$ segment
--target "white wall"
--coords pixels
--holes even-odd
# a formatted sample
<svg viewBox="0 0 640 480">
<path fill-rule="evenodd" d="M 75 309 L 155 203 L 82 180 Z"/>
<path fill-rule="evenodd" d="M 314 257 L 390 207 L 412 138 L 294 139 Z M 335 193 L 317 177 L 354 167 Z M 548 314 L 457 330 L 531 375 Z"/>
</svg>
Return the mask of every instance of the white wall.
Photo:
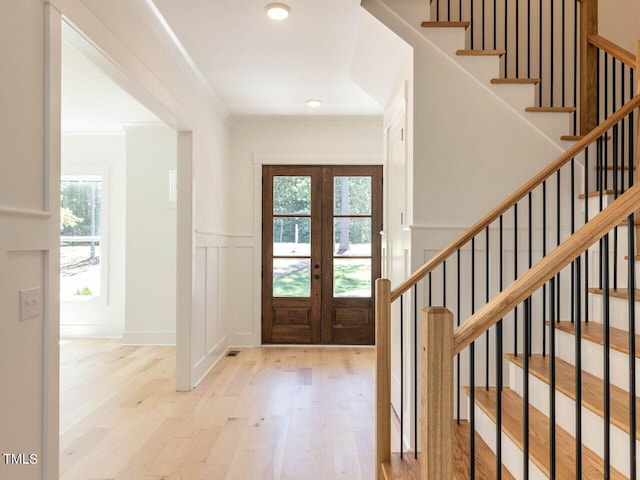
<svg viewBox="0 0 640 480">
<path fill-rule="evenodd" d="M 58 396 L 57 373 L 59 314 L 57 263 L 59 252 L 59 233 L 56 241 L 56 232 L 59 228 L 59 210 L 54 206 L 59 199 L 59 122 L 59 80 L 60 46 L 47 44 L 45 32 L 50 25 L 47 8 L 41 0 L 26 0 L 19 2 L 2 2 L 0 16 L 0 148 L 0 453 L 37 455 L 37 463 L 26 465 L 9 465 L 0 460 L 0 478 L 18 478 L 27 480 L 57 477 Z M 41 289 L 40 308 L 34 318 L 20 319 L 19 290 L 34 287 Z M 52 58 L 52 91 L 48 89 L 46 57 Z"/>
<path fill-rule="evenodd" d="M 162 126 L 127 126 L 126 131 L 126 265 L 125 326 L 123 344 L 148 344 L 175 345 L 176 317 L 176 264 L 177 244 L 176 203 L 169 200 L 169 172 L 177 168 L 177 138 L 175 130 Z"/>
<path fill-rule="evenodd" d="M 637 0 L 599 0 L 598 7 L 599 13 L 599 34 L 629 51 L 635 55 L 637 43 L 640 39 L 640 4 Z"/>
<path fill-rule="evenodd" d="M 229 239 L 231 248 L 230 257 L 234 271 L 228 332 L 231 343 L 239 345 L 257 345 L 261 344 L 260 329 L 260 305 L 261 240 L 260 233 L 261 211 L 261 174 L 262 164 L 300 165 L 353 164 L 369 165 L 382 163 L 383 153 L 382 118 L 372 117 L 349 118 L 313 117 L 296 118 L 284 117 L 238 119 L 234 122 L 231 135 L 232 193 L 233 237 Z"/>
<path fill-rule="evenodd" d="M 62 138 L 62 175 L 73 175 L 105 174 L 107 186 L 102 188 L 109 205 L 103 205 L 108 213 L 104 221 L 101 268 L 106 270 L 107 283 L 102 285 L 101 296 L 90 300 L 61 302 L 61 337 L 121 337 L 124 331 L 125 283 L 125 184 L 125 132 L 104 134 L 65 134 Z"/>
</svg>

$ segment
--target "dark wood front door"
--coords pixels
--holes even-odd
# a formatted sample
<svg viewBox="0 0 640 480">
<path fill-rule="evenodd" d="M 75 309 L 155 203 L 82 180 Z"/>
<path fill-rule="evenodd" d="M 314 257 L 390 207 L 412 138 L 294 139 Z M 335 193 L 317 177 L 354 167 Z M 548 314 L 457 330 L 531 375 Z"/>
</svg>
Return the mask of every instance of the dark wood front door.
<svg viewBox="0 0 640 480">
<path fill-rule="evenodd" d="M 382 215 L 382 167 L 376 166 L 264 166 L 263 171 L 263 230 L 262 343 L 373 344 L 375 336 L 373 307 L 374 303 L 373 281 L 380 276 Z"/>
</svg>

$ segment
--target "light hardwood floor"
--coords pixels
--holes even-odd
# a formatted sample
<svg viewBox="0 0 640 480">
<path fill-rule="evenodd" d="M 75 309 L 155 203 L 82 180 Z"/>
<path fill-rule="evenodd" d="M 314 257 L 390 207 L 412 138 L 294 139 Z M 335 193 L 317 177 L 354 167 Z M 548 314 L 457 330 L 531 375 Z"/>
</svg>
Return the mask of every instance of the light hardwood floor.
<svg viewBox="0 0 640 480">
<path fill-rule="evenodd" d="M 225 357 L 193 392 L 187 393 L 174 392 L 175 349 L 167 347 L 123 347 L 118 340 L 75 340 L 61 343 L 61 368 L 60 467 L 62 480 L 110 479 L 183 480 L 266 480 L 271 479 L 320 480 L 343 479 L 374 479 L 374 348 L 259 348 L 242 350 L 237 357 Z"/>
</svg>

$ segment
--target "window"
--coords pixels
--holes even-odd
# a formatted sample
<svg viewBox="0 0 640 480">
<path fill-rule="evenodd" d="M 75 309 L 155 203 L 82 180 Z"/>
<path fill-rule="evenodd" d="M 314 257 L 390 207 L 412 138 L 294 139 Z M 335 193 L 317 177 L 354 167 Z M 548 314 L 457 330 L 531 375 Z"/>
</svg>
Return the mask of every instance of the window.
<svg viewBox="0 0 640 480">
<path fill-rule="evenodd" d="M 61 235 L 60 239 L 61 265 L 60 291 L 61 301 L 75 301 L 88 300 L 100 296 L 102 292 L 103 235 L 103 180 L 101 176 L 63 176 L 61 183 Z"/>
</svg>

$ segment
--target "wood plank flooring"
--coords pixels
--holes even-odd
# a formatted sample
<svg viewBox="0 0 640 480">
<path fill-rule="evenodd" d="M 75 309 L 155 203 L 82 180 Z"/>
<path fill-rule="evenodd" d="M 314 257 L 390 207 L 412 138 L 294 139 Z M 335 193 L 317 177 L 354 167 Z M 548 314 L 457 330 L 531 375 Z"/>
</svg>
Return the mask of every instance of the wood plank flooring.
<svg viewBox="0 0 640 480">
<path fill-rule="evenodd" d="M 454 479 L 459 480 L 466 480 L 470 478 L 470 466 L 469 455 L 470 433 L 469 423 L 465 420 L 458 423 L 454 421 Z M 382 468 L 385 480 L 419 480 L 421 473 L 421 459 L 415 460 L 413 453 L 407 453 L 401 461 L 399 454 L 392 454 L 391 462 L 385 463 Z M 476 458 L 475 467 L 475 475 L 477 480 L 492 480 L 496 478 L 496 461 L 495 456 L 488 446 L 476 432 L 475 437 Z M 502 480 L 513 480 L 512 476 L 506 468 L 502 467 Z"/>
<path fill-rule="evenodd" d="M 243 349 L 237 357 L 225 357 L 193 392 L 183 393 L 174 392 L 175 349 L 166 347 L 122 347 L 117 340 L 73 341 L 61 344 L 61 405 L 60 468 L 62 480 L 113 479 L 177 480 L 316 479 L 374 479 L 374 348 L 267 348 Z"/>
</svg>

